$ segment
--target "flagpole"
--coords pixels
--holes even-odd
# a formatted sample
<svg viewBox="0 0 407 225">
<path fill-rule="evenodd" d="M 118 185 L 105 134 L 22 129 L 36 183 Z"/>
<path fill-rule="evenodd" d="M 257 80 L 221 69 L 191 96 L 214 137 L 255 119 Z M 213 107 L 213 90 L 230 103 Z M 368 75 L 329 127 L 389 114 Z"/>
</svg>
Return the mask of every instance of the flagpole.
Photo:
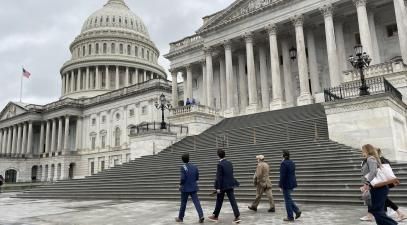
<svg viewBox="0 0 407 225">
<path fill-rule="evenodd" d="M 20 77 L 21 76 L 20 91 L 20 104 L 22 101 L 22 96 L 23 82 L 23 76 L 21 73 Z"/>
</svg>

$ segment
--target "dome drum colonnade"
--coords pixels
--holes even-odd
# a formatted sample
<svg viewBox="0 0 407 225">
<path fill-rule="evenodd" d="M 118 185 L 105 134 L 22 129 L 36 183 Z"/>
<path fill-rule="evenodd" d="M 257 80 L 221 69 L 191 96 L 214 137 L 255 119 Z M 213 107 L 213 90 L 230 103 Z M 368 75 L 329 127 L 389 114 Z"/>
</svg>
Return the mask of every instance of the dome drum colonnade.
<svg viewBox="0 0 407 225">
<path fill-rule="evenodd" d="M 61 70 L 62 86 L 62 98 L 72 97 L 71 98 L 91 97 L 124 87 L 144 82 L 151 79 L 162 78 L 166 78 L 164 70 L 158 63 L 159 51 L 151 40 L 146 27 L 140 18 L 130 10 L 123 0 L 109 0 L 107 4 L 101 9 L 91 15 L 86 21 L 83 26 L 81 34 L 74 41 L 70 47 L 72 55 L 72 59 L 65 63 Z"/>
</svg>

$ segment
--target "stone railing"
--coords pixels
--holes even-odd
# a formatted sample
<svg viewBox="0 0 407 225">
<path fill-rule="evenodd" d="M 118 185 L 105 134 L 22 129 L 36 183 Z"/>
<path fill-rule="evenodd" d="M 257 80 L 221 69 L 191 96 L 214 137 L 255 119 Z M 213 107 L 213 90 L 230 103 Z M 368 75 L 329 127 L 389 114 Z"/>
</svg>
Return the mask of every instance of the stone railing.
<svg viewBox="0 0 407 225">
<path fill-rule="evenodd" d="M 407 66 L 402 63 L 402 61 L 390 61 L 392 62 L 387 62 L 379 64 L 372 65 L 368 67 L 368 68 L 364 70 L 365 76 L 367 78 L 382 76 L 384 76 L 393 73 L 407 71 Z M 344 78 L 344 82 L 349 82 L 353 81 L 358 80 L 360 79 L 360 75 L 358 71 L 356 70 L 349 70 L 343 72 Z"/>
<path fill-rule="evenodd" d="M 176 116 L 188 114 L 196 112 L 199 113 L 203 113 L 216 116 L 219 116 L 219 112 L 215 109 L 211 108 L 207 106 L 201 105 L 189 105 L 187 106 L 179 107 L 171 109 L 171 116 Z"/>
<path fill-rule="evenodd" d="M 197 35 L 193 35 L 185 38 L 181 40 L 176 42 L 170 43 L 170 52 L 186 47 L 190 46 L 194 44 L 202 42 L 201 36 Z"/>
</svg>

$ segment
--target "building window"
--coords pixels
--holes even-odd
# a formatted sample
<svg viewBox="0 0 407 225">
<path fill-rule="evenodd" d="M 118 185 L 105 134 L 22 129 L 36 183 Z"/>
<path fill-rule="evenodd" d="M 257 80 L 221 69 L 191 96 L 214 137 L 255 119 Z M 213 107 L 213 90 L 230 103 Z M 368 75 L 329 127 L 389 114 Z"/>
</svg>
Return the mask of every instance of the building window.
<svg viewBox="0 0 407 225">
<path fill-rule="evenodd" d="M 115 147 L 119 147 L 120 145 L 120 140 L 121 132 L 119 127 L 118 126 L 115 130 L 114 136 L 115 138 Z"/>
<path fill-rule="evenodd" d="M 82 51 L 83 56 L 85 56 L 86 52 L 86 50 L 85 46 L 83 46 Z"/>
<path fill-rule="evenodd" d="M 118 113 L 114 116 L 116 116 L 116 120 L 120 120 L 120 114 Z"/>
<path fill-rule="evenodd" d="M 144 60 L 145 55 L 144 57 L 144 48 L 142 48 L 142 56 L 141 56 Z"/>
<path fill-rule="evenodd" d="M 104 124 L 106 121 L 106 116 L 104 114 L 102 117 L 102 123 Z"/>
<path fill-rule="evenodd" d="M 92 136 L 91 139 L 91 149 L 94 150 L 96 149 L 96 136 Z"/>
<path fill-rule="evenodd" d="M 124 52 L 123 44 L 121 44 L 119 45 L 120 53 L 121 54 L 125 53 Z"/>
<path fill-rule="evenodd" d="M 127 47 L 127 54 L 130 55 L 131 55 L 131 47 L 129 44 Z"/>
<path fill-rule="evenodd" d="M 105 170 L 105 161 L 101 161 L 101 171 Z"/>
<path fill-rule="evenodd" d="M 197 89 L 198 87 L 198 81 L 199 80 L 195 79 L 193 81 L 193 88 Z"/>
<path fill-rule="evenodd" d="M 96 48 L 95 46 L 96 49 L 95 50 L 96 54 L 99 54 L 99 43 L 96 43 Z"/>
<path fill-rule="evenodd" d="M 355 33 L 355 41 L 357 45 L 360 45 L 361 44 L 360 33 Z"/>
<path fill-rule="evenodd" d="M 386 28 L 387 33 L 387 37 L 393 37 L 398 36 L 398 29 L 397 24 L 390 24 L 392 25 L 387 25 Z"/>
<path fill-rule="evenodd" d="M 112 43 L 111 46 L 111 53 L 114 54 L 115 54 L 116 50 L 115 52 L 116 49 L 115 48 L 115 43 Z"/>
<path fill-rule="evenodd" d="M 148 113 L 148 109 L 147 106 L 143 106 L 142 109 L 142 114 L 145 115 Z"/>
<path fill-rule="evenodd" d="M 106 54 L 107 52 L 107 44 L 105 43 L 103 43 L 103 53 Z"/>
<path fill-rule="evenodd" d="M 109 17 L 106 17 L 106 23 L 110 22 L 109 21 Z"/>
<path fill-rule="evenodd" d="M 91 55 L 92 53 L 92 46 L 93 45 L 89 44 L 88 49 L 88 55 Z"/>
<path fill-rule="evenodd" d="M 130 117 L 134 117 L 135 112 L 134 109 L 130 109 L 129 111 L 129 115 Z"/>
<path fill-rule="evenodd" d="M 135 56 L 138 57 L 138 48 L 139 47 L 135 46 Z"/>
<path fill-rule="evenodd" d="M 92 126 L 95 126 L 96 124 L 96 119 L 94 117 L 92 120 Z"/>
<path fill-rule="evenodd" d="M 103 135 L 101 137 L 101 148 L 104 149 L 105 149 L 106 145 L 106 137 L 107 136 Z"/>
<path fill-rule="evenodd" d="M 115 23 L 115 17 L 113 17 L 112 22 Z"/>
<path fill-rule="evenodd" d="M 90 174 L 93 175 L 94 175 L 95 170 L 94 169 L 94 165 L 95 167 L 93 160 L 90 164 Z"/>
<path fill-rule="evenodd" d="M 148 49 L 146 54 L 147 56 L 147 60 L 151 59 L 150 58 L 149 50 Z"/>
</svg>

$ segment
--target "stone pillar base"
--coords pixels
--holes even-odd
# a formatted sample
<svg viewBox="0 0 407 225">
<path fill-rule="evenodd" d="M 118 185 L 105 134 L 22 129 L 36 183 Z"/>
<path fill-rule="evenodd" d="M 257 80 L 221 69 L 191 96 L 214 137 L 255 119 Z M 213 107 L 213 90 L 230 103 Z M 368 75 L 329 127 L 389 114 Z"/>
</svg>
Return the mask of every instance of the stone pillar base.
<svg viewBox="0 0 407 225">
<path fill-rule="evenodd" d="M 297 100 L 297 104 L 298 106 L 309 105 L 314 103 L 314 99 L 311 94 L 302 94 L 304 95 L 300 95 Z"/>
<path fill-rule="evenodd" d="M 141 158 L 142 156 L 151 155 L 155 155 L 178 141 L 177 134 L 175 133 L 165 132 L 158 130 L 156 132 L 148 133 L 136 136 L 130 137 L 130 145 L 131 161 L 137 158 Z"/>
<path fill-rule="evenodd" d="M 223 114 L 225 115 L 222 115 L 226 118 L 230 118 L 236 116 L 237 114 L 237 110 L 236 112 L 235 108 L 232 108 L 225 110 Z"/>
<path fill-rule="evenodd" d="M 246 112 L 247 116 L 249 114 L 253 114 L 258 112 L 258 105 L 256 104 L 251 104 L 247 106 L 246 108 Z"/>
<path fill-rule="evenodd" d="M 270 104 L 270 110 L 276 110 L 283 109 L 284 107 L 284 102 L 280 99 L 274 99 Z"/>
</svg>

